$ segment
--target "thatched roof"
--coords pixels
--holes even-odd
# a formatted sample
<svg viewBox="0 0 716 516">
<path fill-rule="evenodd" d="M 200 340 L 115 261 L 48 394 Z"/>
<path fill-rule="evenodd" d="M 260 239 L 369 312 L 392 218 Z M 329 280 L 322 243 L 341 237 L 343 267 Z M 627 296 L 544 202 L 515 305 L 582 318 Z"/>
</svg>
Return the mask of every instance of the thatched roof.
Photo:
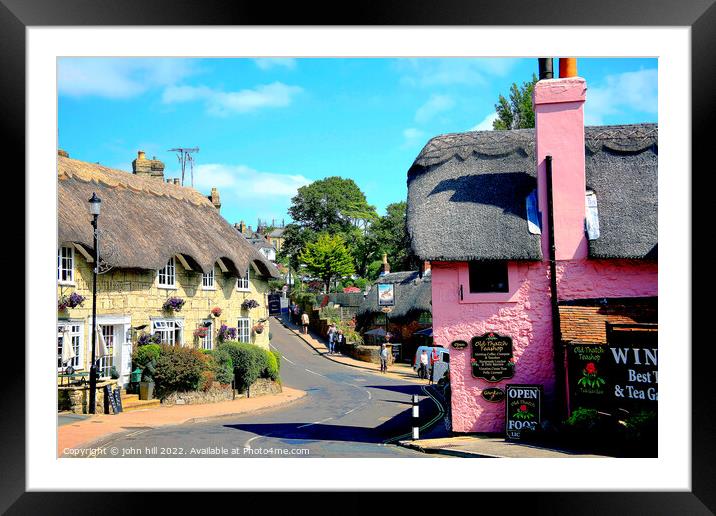
<svg viewBox="0 0 716 516">
<path fill-rule="evenodd" d="M 492 259 L 537 260 L 542 258 L 540 236 L 528 233 L 525 198 L 536 186 L 534 129 L 506 131 L 483 131 L 442 135 L 430 140 L 408 171 L 408 228 L 414 253 L 421 259 L 439 261 L 487 260 Z M 585 127 L 587 187 L 597 194 L 601 238 L 590 242 L 590 256 L 596 258 L 655 258 L 657 242 L 657 167 L 658 131 L 656 124 Z"/>
<path fill-rule="evenodd" d="M 432 312 L 431 272 L 427 271 L 421 279 L 417 271 L 407 271 L 388 273 L 376 280 L 376 284 L 394 283 L 395 304 L 389 315 L 390 320 L 405 318 L 414 313 L 423 311 Z M 377 288 L 374 284 L 356 312 L 357 318 L 364 318 L 372 314 L 382 313 L 381 307 L 378 306 Z"/>
<path fill-rule="evenodd" d="M 114 251 L 107 259 L 111 265 L 120 268 L 159 269 L 174 255 L 181 254 L 194 270 L 206 272 L 220 259 L 233 275 L 245 277 L 250 264 L 254 264 L 263 276 L 279 277 L 278 270 L 223 218 L 208 198 L 192 188 L 166 183 L 154 178 L 144 177 L 58 155 L 58 243 L 77 243 L 91 250 L 94 243 L 87 201 L 94 191 L 101 199 L 100 229 L 102 233 L 100 244 L 100 257 L 103 244 Z"/>
</svg>

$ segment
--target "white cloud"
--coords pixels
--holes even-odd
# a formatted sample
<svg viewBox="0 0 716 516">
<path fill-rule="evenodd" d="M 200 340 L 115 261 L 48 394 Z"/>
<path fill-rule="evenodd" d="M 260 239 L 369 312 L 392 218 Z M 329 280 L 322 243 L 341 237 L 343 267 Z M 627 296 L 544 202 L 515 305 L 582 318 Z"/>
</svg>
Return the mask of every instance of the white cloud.
<svg viewBox="0 0 716 516">
<path fill-rule="evenodd" d="M 455 102 L 449 95 L 443 95 L 433 94 L 428 101 L 417 110 L 415 116 L 415 121 L 419 123 L 426 123 L 435 116 L 451 109 L 455 106 Z"/>
<path fill-rule="evenodd" d="M 244 165 L 208 164 L 197 165 L 195 170 L 194 185 L 198 190 L 210 192 L 211 187 L 217 187 L 222 197 L 222 202 L 232 200 L 236 201 L 261 200 L 271 199 L 272 203 L 276 198 L 283 198 L 288 202 L 291 197 L 295 196 L 299 187 L 309 184 L 312 181 L 304 176 L 269 172 L 261 172 Z"/>
<path fill-rule="evenodd" d="M 606 116 L 618 114 L 627 111 L 649 114 L 657 114 L 658 102 L 657 69 L 646 69 L 638 71 L 609 75 L 605 77 L 603 82 L 588 89 L 587 94 L 587 100 L 585 104 L 585 124 L 590 125 L 596 125 L 603 124 Z"/>
<path fill-rule="evenodd" d="M 498 118 L 496 112 L 492 112 L 485 117 L 481 122 L 470 129 L 470 131 L 482 131 L 493 130 L 493 122 Z"/>
<path fill-rule="evenodd" d="M 425 136 L 424 132 L 416 128 L 406 128 L 403 132 L 404 142 L 402 147 L 412 147 L 417 144 L 422 143 Z"/>
<path fill-rule="evenodd" d="M 296 66 L 296 59 L 292 58 L 259 58 L 254 60 L 255 64 L 262 70 L 267 70 L 278 67 L 281 68 L 294 69 Z"/>
<path fill-rule="evenodd" d="M 129 98 L 143 93 L 152 88 L 169 86 L 179 82 L 196 71 L 190 60 L 183 59 L 131 58 L 60 58 L 58 65 L 58 90 L 60 95 L 77 97 L 84 96 L 96 96 L 110 98 Z"/>
<path fill-rule="evenodd" d="M 208 113 L 218 116 L 226 116 L 232 114 L 251 112 L 263 108 L 285 107 L 290 105 L 295 95 L 303 91 L 300 87 L 286 85 L 277 81 L 270 84 L 257 86 L 253 89 L 248 89 L 232 92 L 225 92 L 209 88 L 205 86 L 174 86 L 166 88 L 162 96 L 162 101 L 166 104 L 202 100 L 206 103 Z"/>
<path fill-rule="evenodd" d="M 401 59 L 396 66 L 405 73 L 401 80 L 406 84 L 415 86 L 456 85 L 487 85 L 491 77 L 497 76 L 502 77 L 507 76 L 516 64 L 516 59 L 492 58 L 454 58 L 432 59 L 420 58 L 416 59 Z"/>
</svg>

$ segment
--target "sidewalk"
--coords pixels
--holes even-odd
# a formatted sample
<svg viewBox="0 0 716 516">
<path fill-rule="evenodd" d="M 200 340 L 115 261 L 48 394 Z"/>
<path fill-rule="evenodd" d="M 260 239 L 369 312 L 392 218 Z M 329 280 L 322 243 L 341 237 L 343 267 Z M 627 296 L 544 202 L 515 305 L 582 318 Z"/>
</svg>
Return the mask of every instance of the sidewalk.
<svg viewBox="0 0 716 516">
<path fill-rule="evenodd" d="M 414 441 L 409 440 L 399 441 L 397 445 L 431 454 L 440 454 L 461 457 L 484 458 L 612 458 L 606 456 L 580 453 L 564 450 L 544 448 L 522 443 L 512 442 L 506 442 L 503 437 L 476 436 L 459 436 L 442 438 L 426 439 Z"/>
<path fill-rule="evenodd" d="M 332 355 L 328 353 L 327 343 L 324 343 L 323 338 L 316 335 L 309 329 L 309 334 L 302 334 L 299 326 L 283 319 L 283 317 L 275 317 L 273 318 L 304 341 L 322 356 L 337 363 L 366 370 L 378 374 L 396 379 L 406 380 L 418 384 L 428 385 L 429 381 L 425 379 L 419 379 L 409 364 L 399 363 L 394 363 L 388 367 L 388 372 L 384 374 L 380 373 L 380 365 L 378 364 L 357 360 L 339 353 Z"/>
<path fill-rule="evenodd" d="M 304 397 L 307 392 L 283 386 L 281 394 L 263 396 L 254 398 L 240 398 L 230 401 L 204 404 L 163 406 L 155 408 L 121 413 L 114 415 L 95 415 L 78 422 L 64 425 L 58 428 L 58 457 L 62 456 L 63 450 L 89 444 L 108 435 L 127 430 L 147 429 L 170 425 L 176 425 L 247 413 L 284 405 Z"/>
</svg>

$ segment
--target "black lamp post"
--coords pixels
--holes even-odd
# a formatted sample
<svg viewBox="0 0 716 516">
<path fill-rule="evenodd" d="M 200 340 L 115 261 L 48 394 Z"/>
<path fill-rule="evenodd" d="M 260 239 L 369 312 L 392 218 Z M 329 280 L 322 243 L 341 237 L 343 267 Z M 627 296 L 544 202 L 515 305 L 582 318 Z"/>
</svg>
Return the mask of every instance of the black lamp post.
<svg viewBox="0 0 716 516">
<path fill-rule="evenodd" d="M 100 213 L 100 209 L 101 199 L 93 192 L 92 196 L 89 200 L 90 212 L 93 217 L 92 223 L 93 231 L 93 256 L 94 260 L 93 277 L 92 314 L 92 330 L 90 380 L 90 385 L 89 414 L 96 414 L 96 396 L 97 376 L 96 353 L 96 304 L 97 282 L 97 275 L 99 263 L 98 222 L 98 217 Z"/>
</svg>

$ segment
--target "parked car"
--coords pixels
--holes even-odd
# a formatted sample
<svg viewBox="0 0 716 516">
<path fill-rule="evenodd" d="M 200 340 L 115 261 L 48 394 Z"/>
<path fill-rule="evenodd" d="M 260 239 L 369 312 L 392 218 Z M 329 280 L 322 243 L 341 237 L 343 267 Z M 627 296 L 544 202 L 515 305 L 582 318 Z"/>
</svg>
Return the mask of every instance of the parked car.
<svg viewBox="0 0 716 516">
<path fill-rule="evenodd" d="M 412 366 L 415 372 L 419 374 L 420 370 L 420 356 L 423 350 L 427 352 L 430 365 L 430 360 L 433 350 L 436 350 L 439 356 L 438 360 L 435 364 L 433 371 L 433 380 L 435 382 L 444 376 L 445 372 L 449 370 L 449 350 L 440 346 L 419 346 L 416 351 Z"/>
</svg>

